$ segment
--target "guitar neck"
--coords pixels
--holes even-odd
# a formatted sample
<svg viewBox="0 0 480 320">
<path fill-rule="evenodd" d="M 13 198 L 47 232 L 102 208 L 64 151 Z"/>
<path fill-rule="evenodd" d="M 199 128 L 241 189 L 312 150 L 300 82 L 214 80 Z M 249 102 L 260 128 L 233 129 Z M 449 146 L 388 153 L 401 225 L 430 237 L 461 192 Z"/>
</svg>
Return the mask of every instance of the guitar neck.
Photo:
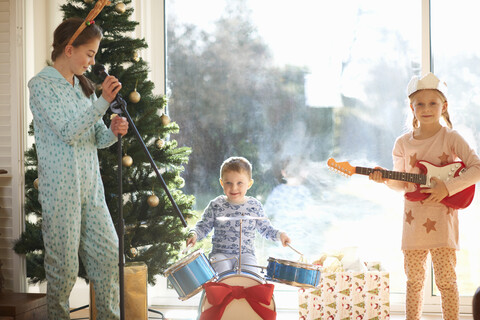
<svg viewBox="0 0 480 320">
<path fill-rule="evenodd" d="M 375 171 L 379 171 L 382 173 L 382 177 L 386 179 L 391 179 L 401 181 L 414 183 L 422 185 L 426 185 L 427 176 L 423 174 L 408 173 L 384 170 L 380 170 L 371 168 L 359 167 L 355 167 L 355 174 L 368 175 Z"/>
</svg>

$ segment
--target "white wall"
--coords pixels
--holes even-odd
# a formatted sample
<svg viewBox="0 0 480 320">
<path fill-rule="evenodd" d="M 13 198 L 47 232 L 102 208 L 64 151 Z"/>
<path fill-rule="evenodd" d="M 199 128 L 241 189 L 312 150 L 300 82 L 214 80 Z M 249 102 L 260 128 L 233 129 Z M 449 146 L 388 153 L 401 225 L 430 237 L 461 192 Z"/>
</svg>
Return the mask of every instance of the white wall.
<svg viewBox="0 0 480 320">
<path fill-rule="evenodd" d="M 9 173 L 0 177 L 0 257 L 2 265 L 2 275 L 5 289 L 19 291 L 25 289 L 25 280 L 18 275 L 24 270 L 24 260 L 12 251 L 13 241 L 20 236 L 23 226 L 23 177 L 24 113 L 23 104 L 24 100 L 23 79 L 23 45 L 24 37 L 23 22 L 24 18 L 23 11 L 23 0 L 0 0 L 0 169 L 6 169 Z"/>
<path fill-rule="evenodd" d="M 145 39 L 149 47 L 147 50 L 143 50 L 139 55 L 146 61 L 148 61 L 151 72 L 149 78 L 156 85 L 153 93 L 157 95 L 164 94 L 165 80 L 165 68 L 164 45 L 164 23 L 163 19 L 164 13 L 164 0 L 134 0 L 133 4 L 135 9 L 134 15 L 135 15 L 134 19 L 140 23 L 137 29 L 136 37 Z"/>
</svg>

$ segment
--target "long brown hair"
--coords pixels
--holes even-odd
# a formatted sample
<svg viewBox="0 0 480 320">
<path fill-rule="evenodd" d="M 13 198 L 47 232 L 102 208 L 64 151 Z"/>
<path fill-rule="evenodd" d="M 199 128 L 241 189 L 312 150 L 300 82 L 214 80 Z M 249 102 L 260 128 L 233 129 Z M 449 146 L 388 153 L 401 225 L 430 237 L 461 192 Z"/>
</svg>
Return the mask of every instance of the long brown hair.
<svg viewBox="0 0 480 320">
<path fill-rule="evenodd" d="M 86 23 L 82 18 L 70 18 L 63 21 L 54 31 L 54 39 L 52 45 L 53 49 L 51 55 L 52 62 L 54 61 L 63 53 L 66 46 L 73 35 L 82 23 Z M 93 39 L 101 39 L 103 36 L 102 29 L 94 23 L 84 29 L 72 44 L 75 47 L 88 43 Z M 95 90 L 93 83 L 83 75 L 75 75 L 79 80 L 82 90 L 87 97 L 91 96 Z"/>
</svg>

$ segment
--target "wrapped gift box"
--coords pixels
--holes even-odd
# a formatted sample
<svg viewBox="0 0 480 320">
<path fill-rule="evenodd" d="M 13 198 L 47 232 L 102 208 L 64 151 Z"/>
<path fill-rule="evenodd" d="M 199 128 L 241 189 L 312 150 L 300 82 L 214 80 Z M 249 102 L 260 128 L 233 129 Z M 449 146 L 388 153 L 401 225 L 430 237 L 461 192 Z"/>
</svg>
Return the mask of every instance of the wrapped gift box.
<svg viewBox="0 0 480 320">
<path fill-rule="evenodd" d="M 126 262 L 124 270 L 124 300 L 125 304 L 124 309 L 125 315 L 125 319 L 144 320 L 148 319 L 147 283 L 148 279 L 148 272 L 147 265 L 143 262 Z M 91 280 L 90 285 L 90 319 L 95 320 L 97 319 L 97 312 L 95 304 L 95 292 Z"/>
<path fill-rule="evenodd" d="M 338 320 L 350 319 L 361 320 L 377 320 L 390 319 L 389 286 L 389 272 L 375 271 L 360 272 L 344 271 L 346 272 L 322 273 L 320 283 L 317 288 L 302 288 L 298 290 L 299 302 L 299 320 L 315 320 L 319 319 Z"/>
</svg>

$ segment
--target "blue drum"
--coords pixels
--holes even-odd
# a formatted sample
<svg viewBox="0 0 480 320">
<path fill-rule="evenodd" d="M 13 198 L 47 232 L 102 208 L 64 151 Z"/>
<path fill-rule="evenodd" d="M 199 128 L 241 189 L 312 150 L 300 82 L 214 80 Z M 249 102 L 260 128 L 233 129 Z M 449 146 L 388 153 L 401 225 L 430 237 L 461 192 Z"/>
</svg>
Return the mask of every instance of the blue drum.
<svg viewBox="0 0 480 320">
<path fill-rule="evenodd" d="M 167 269 L 164 274 L 177 292 L 179 299 L 183 301 L 190 298 L 202 290 L 202 285 L 207 282 L 217 280 L 217 274 L 204 254 L 201 249 L 200 249 L 193 252 L 176 263 Z"/>
<path fill-rule="evenodd" d="M 321 266 L 285 260 L 277 259 L 271 257 L 268 259 L 267 274 L 266 279 L 268 280 L 298 287 L 317 287 L 320 281 L 320 272 Z"/>
</svg>

